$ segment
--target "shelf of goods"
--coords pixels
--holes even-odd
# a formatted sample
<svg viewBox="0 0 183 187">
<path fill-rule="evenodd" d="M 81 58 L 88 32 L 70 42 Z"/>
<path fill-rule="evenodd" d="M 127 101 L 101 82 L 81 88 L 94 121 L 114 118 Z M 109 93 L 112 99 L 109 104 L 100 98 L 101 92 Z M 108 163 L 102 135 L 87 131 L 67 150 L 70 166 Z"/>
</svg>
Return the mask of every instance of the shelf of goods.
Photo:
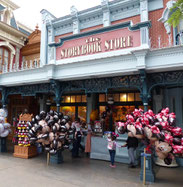
<svg viewBox="0 0 183 187">
<path fill-rule="evenodd" d="M 14 147 L 14 154 L 12 154 L 16 157 L 23 158 L 29 158 L 33 157 L 37 155 L 37 150 L 35 146 L 31 145 L 29 140 L 28 133 L 30 125 L 30 123 L 32 119 L 32 115 L 28 114 L 21 114 L 17 123 L 15 123 L 16 129 L 16 136 L 14 137 L 14 141 L 16 145 Z"/>
</svg>

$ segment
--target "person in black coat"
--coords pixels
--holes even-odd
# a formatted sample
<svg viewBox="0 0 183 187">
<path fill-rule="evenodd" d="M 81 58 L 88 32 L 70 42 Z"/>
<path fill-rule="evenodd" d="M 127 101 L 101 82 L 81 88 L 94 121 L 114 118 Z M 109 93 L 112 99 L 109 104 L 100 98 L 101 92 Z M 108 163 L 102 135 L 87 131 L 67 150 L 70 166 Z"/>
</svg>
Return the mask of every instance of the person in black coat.
<svg viewBox="0 0 183 187">
<path fill-rule="evenodd" d="M 135 151 L 138 146 L 138 139 L 135 137 L 128 137 L 128 138 L 125 145 L 121 146 L 123 147 L 127 147 L 128 148 L 128 152 L 130 163 L 130 165 L 128 165 L 132 168 L 135 168 Z"/>
</svg>

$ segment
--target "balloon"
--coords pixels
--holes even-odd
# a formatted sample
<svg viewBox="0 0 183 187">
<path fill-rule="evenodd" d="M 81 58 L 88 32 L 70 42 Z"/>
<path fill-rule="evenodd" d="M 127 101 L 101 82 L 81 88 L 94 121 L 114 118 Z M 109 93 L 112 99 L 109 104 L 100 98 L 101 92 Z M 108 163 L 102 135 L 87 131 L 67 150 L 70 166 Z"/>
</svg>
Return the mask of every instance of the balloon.
<svg viewBox="0 0 183 187">
<path fill-rule="evenodd" d="M 58 150 L 64 148 L 68 147 L 68 144 L 71 142 L 68 135 L 74 132 L 70 129 L 70 127 L 69 123 L 66 123 L 70 120 L 70 116 L 65 116 L 64 117 L 62 113 L 58 113 L 51 110 L 48 114 L 43 111 L 38 115 L 36 115 L 36 121 L 37 121 L 39 116 L 40 119 L 37 124 L 34 122 L 30 124 L 35 124 L 30 127 L 29 134 L 28 138 L 29 137 L 32 143 L 35 142 L 41 143 L 45 149 L 45 150 L 50 152 L 50 154 L 56 154 Z"/>
<path fill-rule="evenodd" d="M 49 114 L 52 116 L 54 116 L 54 111 L 52 110 L 50 110 Z"/>
<path fill-rule="evenodd" d="M 177 145 L 181 145 L 181 139 L 179 138 L 175 138 L 177 137 L 173 138 L 173 144 Z"/>
<path fill-rule="evenodd" d="M 155 147 L 155 150 L 159 158 L 163 160 L 167 164 L 171 164 L 172 160 L 175 156 L 182 157 L 183 157 L 183 132 L 181 128 L 179 127 L 175 127 L 175 125 L 176 117 L 174 113 L 169 113 L 169 108 L 165 108 L 159 113 L 155 115 L 152 110 L 148 110 L 147 112 L 142 112 L 144 111 L 140 109 L 136 109 L 130 114 L 126 115 L 127 122 L 123 123 L 119 122 L 116 127 L 117 131 L 121 134 L 125 134 L 125 126 L 127 126 L 127 128 L 128 136 L 132 137 L 136 137 L 140 139 L 144 138 L 142 139 L 143 143 L 149 147 Z"/>
<path fill-rule="evenodd" d="M 56 122 L 58 122 L 59 118 L 58 119 L 58 115 L 54 115 L 53 120 Z"/>
<path fill-rule="evenodd" d="M 54 124 L 54 120 L 50 119 L 48 122 L 48 126 L 50 127 Z"/>
<path fill-rule="evenodd" d="M 41 119 L 39 115 L 36 115 L 35 119 L 37 120 L 35 121 L 40 121 Z"/>
<path fill-rule="evenodd" d="M 4 127 L 2 123 L 0 123 L 0 134 L 4 132 Z"/>
<path fill-rule="evenodd" d="M 39 116 L 40 116 L 41 119 L 44 119 L 46 116 L 46 112 L 45 111 L 41 111 Z"/>
<path fill-rule="evenodd" d="M 52 127 L 52 132 L 55 133 L 57 132 L 57 128 L 54 124 Z"/>
<path fill-rule="evenodd" d="M 37 138 L 36 137 L 32 137 L 31 136 L 30 141 L 37 141 Z"/>
<path fill-rule="evenodd" d="M 10 124 L 6 122 L 7 112 L 5 109 L 0 109 L 0 137 L 4 137 L 8 136 L 8 135 L 11 131 L 10 127 L 12 126 Z"/>
<path fill-rule="evenodd" d="M 61 112 L 58 113 L 58 118 L 61 119 L 63 118 L 63 113 Z"/>
</svg>

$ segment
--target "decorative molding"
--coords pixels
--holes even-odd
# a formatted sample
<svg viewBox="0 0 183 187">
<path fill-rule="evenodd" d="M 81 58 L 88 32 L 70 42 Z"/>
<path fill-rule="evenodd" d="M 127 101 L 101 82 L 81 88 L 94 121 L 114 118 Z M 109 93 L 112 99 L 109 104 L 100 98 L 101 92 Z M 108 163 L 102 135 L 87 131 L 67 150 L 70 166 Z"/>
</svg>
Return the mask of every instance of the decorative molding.
<svg viewBox="0 0 183 187">
<path fill-rule="evenodd" d="M 148 21 L 148 0 L 140 0 L 140 10 L 141 22 Z"/>
<path fill-rule="evenodd" d="M 62 87 L 63 92 L 78 91 L 82 90 L 85 91 L 86 94 L 91 93 L 107 93 L 108 91 L 108 89 L 115 88 L 135 88 L 139 90 L 140 92 L 142 85 L 141 87 L 140 76 L 138 75 L 131 75 L 127 76 L 110 77 L 104 78 L 94 78 L 82 80 L 73 81 L 61 82 L 60 83 Z"/>
<path fill-rule="evenodd" d="M 35 30 L 35 31 L 30 34 L 28 38 L 28 42 L 23 48 L 22 46 L 21 53 L 24 56 L 26 56 L 34 54 L 40 53 L 40 45 L 41 35 L 41 31 L 37 29 L 39 28 L 37 26 Z"/>
<path fill-rule="evenodd" d="M 38 43 L 30 44 L 29 46 L 29 44 L 24 46 L 21 50 L 21 54 L 24 56 L 26 56 L 40 53 L 40 42 Z"/>
<path fill-rule="evenodd" d="M 109 4 L 109 0 L 101 0 L 101 4 L 103 13 L 103 25 L 104 27 L 109 26 L 111 25 L 110 14 Z"/>
<path fill-rule="evenodd" d="M 103 17 L 102 13 L 100 14 L 99 14 L 95 16 L 86 18 L 80 19 L 80 29 L 83 30 L 81 29 L 86 29 L 92 27 L 98 26 L 103 24 Z"/>
<path fill-rule="evenodd" d="M 127 18 L 129 18 L 130 21 L 130 17 L 136 16 L 140 14 L 139 6 L 137 7 L 132 8 L 134 9 L 122 9 L 124 10 L 116 13 L 116 11 L 113 12 L 112 10 L 111 15 L 111 22 L 118 21 L 116 20 L 121 20 Z"/>
<path fill-rule="evenodd" d="M 141 22 L 147 21 L 149 20 L 148 15 L 148 0 L 140 0 L 140 14 Z M 142 28 L 140 29 L 141 35 L 141 45 L 145 45 L 143 44 L 148 45 L 149 43 L 149 28 L 147 27 Z"/>
<path fill-rule="evenodd" d="M 160 22 L 164 23 L 164 26 L 167 32 L 167 34 L 170 34 L 171 32 L 171 27 L 167 22 L 167 21 L 169 18 L 170 14 L 170 10 L 173 6 L 173 4 L 177 1 L 171 0 L 168 2 L 167 1 L 166 7 L 163 12 L 162 17 L 157 21 L 162 21 Z"/>
<path fill-rule="evenodd" d="M 27 26 L 23 24 L 18 21 L 16 21 L 18 28 L 22 28 L 23 29 L 29 33 L 32 33 L 34 31 L 32 29 Z"/>
<path fill-rule="evenodd" d="M 0 0 L 0 4 L 5 5 L 3 6 L 9 7 L 13 10 L 15 10 L 19 8 L 21 8 L 13 2 L 9 0 Z"/>
<path fill-rule="evenodd" d="M 15 62 L 13 69 L 18 69 L 19 65 L 20 53 L 20 48 L 16 47 L 16 51 Z"/>
<path fill-rule="evenodd" d="M 4 46 L 10 49 L 11 52 L 14 56 L 15 54 L 15 48 L 7 41 L 4 42 L 0 41 L 0 46 Z"/>
<path fill-rule="evenodd" d="M 117 0 L 113 1 L 109 1 L 107 6 L 108 8 L 104 10 L 108 10 L 109 14 L 107 12 L 107 20 L 111 22 L 124 19 L 127 18 L 130 20 L 131 17 L 136 16 L 140 14 L 140 0 Z M 79 25 L 80 30 L 92 27 L 103 24 L 103 6 L 99 5 L 82 11 L 78 11 L 78 15 Z M 69 26 L 72 22 L 72 16 L 70 15 L 66 15 L 66 16 L 58 18 L 53 20 L 53 26 L 55 29 L 55 36 L 56 36 L 72 32 L 72 26 Z M 148 5 L 149 12 L 150 11 L 152 11 L 163 8 L 163 0 L 149 0 Z M 67 27 L 63 25 L 69 25 L 67 26 Z M 103 2 L 107 2 L 106 0 Z M 109 15 L 110 13 L 110 17 L 108 17 Z"/>
<path fill-rule="evenodd" d="M 40 13 L 42 14 L 42 18 L 43 24 L 49 23 L 53 20 L 57 18 L 56 17 L 48 11 L 44 9 L 43 10 L 42 9 Z"/>
<path fill-rule="evenodd" d="M 78 11 L 75 6 L 71 6 L 70 10 L 72 19 L 73 30 L 73 34 L 78 34 L 80 31 L 80 25 L 78 15 Z"/>
<path fill-rule="evenodd" d="M 148 48 L 147 50 L 135 51 L 133 51 L 133 53 L 137 59 L 137 67 L 136 65 L 137 69 L 146 69 L 146 56 L 149 50 Z"/>
<path fill-rule="evenodd" d="M 24 46 L 24 40 L 20 40 L 22 39 L 19 37 L 14 36 L 14 35 L 2 30 L 0 30 L 0 38 L 5 39 L 3 40 L 7 40 L 16 45 L 20 45 L 18 46 L 20 47 Z"/>
<path fill-rule="evenodd" d="M 21 94 L 23 96 L 34 96 L 38 93 L 47 93 L 51 92 L 50 85 L 49 83 L 45 83 L 45 84 L 27 85 L 21 86 L 12 87 L 8 87 L 6 88 L 7 92 L 8 95 Z"/>
<path fill-rule="evenodd" d="M 62 46 L 62 44 L 66 41 L 75 39 L 84 37 L 96 34 L 105 33 L 103 32 L 108 32 L 119 29 L 128 27 L 129 29 L 129 30 L 133 31 L 138 30 L 143 27 L 149 27 L 151 26 L 151 22 L 150 21 L 144 22 L 139 23 L 135 25 L 132 25 L 131 21 L 127 21 L 129 22 L 119 23 L 121 24 L 112 25 L 108 27 L 104 27 L 94 30 L 92 30 L 90 31 L 77 34 L 68 36 L 63 38 L 61 38 L 59 43 L 55 43 L 49 44 L 50 48 L 52 46 L 57 46 L 55 47 Z"/>
<path fill-rule="evenodd" d="M 0 46 L 4 46 L 8 48 L 10 51 L 10 65 L 9 66 L 11 71 L 13 63 L 13 59 L 15 55 L 16 52 L 14 47 L 8 42 L 7 41 L 5 42 L 0 42 Z M 7 65 L 8 67 L 8 64 Z"/>
<path fill-rule="evenodd" d="M 178 71 L 164 72 L 160 73 L 148 74 L 148 81 L 149 79 L 148 85 L 149 89 L 148 90 L 149 95 L 154 87 L 155 88 L 157 86 L 178 86 L 183 85 L 183 69 L 182 71 Z"/>
<path fill-rule="evenodd" d="M 152 50 L 148 53 L 148 59 L 149 57 L 162 56 L 167 56 L 165 57 L 170 56 L 174 56 L 178 54 L 179 55 L 183 55 L 183 46 L 175 46 L 171 47 L 173 46 L 165 48 L 164 48 Z"/>
</svg>

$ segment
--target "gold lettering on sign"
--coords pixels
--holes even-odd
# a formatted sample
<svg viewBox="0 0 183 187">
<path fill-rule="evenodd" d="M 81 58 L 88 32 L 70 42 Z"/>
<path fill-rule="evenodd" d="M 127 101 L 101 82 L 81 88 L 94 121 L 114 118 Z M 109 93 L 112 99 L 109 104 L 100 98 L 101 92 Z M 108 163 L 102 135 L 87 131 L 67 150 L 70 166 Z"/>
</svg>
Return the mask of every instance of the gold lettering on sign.
<svg viewBox="0 0 183 187">
<path fill-rule="evenodd" d="M 65 54 L 65 50 L 61 50 L 61 58 L 64 58 Z"/>
<path fill-rule="evenodd" d="M 69 47 L 71 48 L 62 49 L 60 53 L 61 53 L 61 59 L 66 58 L 78 56 L 90 54 L 94 54 L 100 52 L 102 52 L 102 42 L 100 38 L 95 38 L 91 37 L 86 39 L 85 40 L 85 44 L 77 46 Z M 133 47 L 133 37 L 131 36 L 122 36 L 124 37 L 114 38 L 109 40 L 105 40 L 104 43 L 104 51 L 109 51 L 126 48 L 129 47 Z"/>
<path fill-rule="evenodd" d="M 113 50 L 113 40 L 110 40 L 110 50 Z"/>
<path fill-rule="evenodd" d="M 126 38 L 125 37 L 121 37 L 121 40 L 120 45 L 121 43 L 120 48 L 125 48 L 126 46 Z"/>
<path fill-rule="evenodd" d="M 114 43 L 114 47 L 117 49 L 119 49 L 120 45 L 120 41 L 119 38 L 117 39 L 115 39 Z"/>
<path fill-rule="evenodd" d="M 109 43 L 106 39 L 105 44 L 105 50 L 108 51 L 109 49 Z"/>
<path fill-rule="evenodd" d="M 127 43 L 128 47 L 132 47 L 133 45 L 133 38 L 130 36 L 128 36 L 127 39 Z"/>
<path fill-rule="evenodd" d="M 96 45 L 96 50 L 97 48 L 96 52 L 101 52 L 102 51 L 101 46 L 101 42 L 97 42 Z"/>
</svg>

